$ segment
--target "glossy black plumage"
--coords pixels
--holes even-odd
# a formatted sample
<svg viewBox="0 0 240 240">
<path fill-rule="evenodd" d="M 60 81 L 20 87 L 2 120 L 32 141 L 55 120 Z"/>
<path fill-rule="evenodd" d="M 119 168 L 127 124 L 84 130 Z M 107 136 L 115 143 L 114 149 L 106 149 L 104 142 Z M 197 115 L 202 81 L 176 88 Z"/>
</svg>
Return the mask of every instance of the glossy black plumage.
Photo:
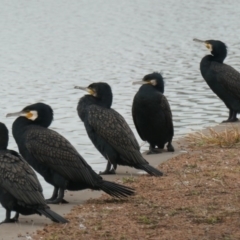
<svg viewBox="0 0 240 240">
<path fill-rule="evenodd" d="M 174 133 L 173 123 L 172 118 L 172 113 L 167 98 L 163 95 L 164 91 L 164 82 L 162 77 L 160 73 L 155 72 L 144 76 L 142 81 L 136 83 L 142 84 L 135 96 L 133 101 L 132 110 L 132 114 L 134 123 L 139 135 L 143 141 L 147 141 L 150 145 L 148 153 L 157 153 L 161 152 L 167 142 L 167 147 L 168 151 L 174 151 L 172 144 L 172 140 Z M 158 149 L 155 148 L 157 145 Z"/>
<path fill-rule="evenodd" d="M 54 212 L 47 206 L 42 193 L 42 188 L 40 184 L 36 175 L 32 169 L 22 157 L 16 152 L 12 150 L 7 150 L 8 138 L 8 131 L 6 127 L 3 123 L 0 123 L 0 190 L 0 201 L 2 205 L 6 210 L 6 219 L 1 223 L 13 222 L 18 221 L 19 214 L 28 215 L 35 214 L 44 215 L 49 218 L 54 222 L 67 223 L 68 221 L 59 215 Z M 15 217 L 10 219 L 11 211 L 15 211 L 16 213 Z"/>
<path fill-rule="evenodd" d="M 63 198 L 65 189 L 72 190 L 80 190 L 88 188 L 96 190 L 102 190 L 114 197 L 126 197 L 134 193 L 132 189 L 112 182 L 105 181 L 97 174 L 93 170 L 71 144 L 71 143 L 58 133 L 52 130 L 48 129 L 53 119 L 53 111 L 51 107 L 43 103 L 36 103 L 25 108 L 19 113 L 8 115 L 22 115 L 13 122 L 13 135 L 18 145 L 19 151 L 29 164 L 39 173 L 43 176 L 46 181 L 54 186 L 53 196 L 46 202 L 53 203 L 66 202 Z"/>
<path fill-rule="evenodd" d="M 125 165 L 141 169 L 152 175 L 159 176 L 163 175 L 160 171 L 152 167 L 143 157 L 140 152 L 140 149 L 133 133 L 123 117 L 117 112 L 111 108 L 112 100 L 112 94 L 111 87 L 106 83 L 98 82 L 100 83 L 93 83 L 86 88 L 80 87 L 75 87 L 77 88 L 88 91 L 91 95 L 86 95 L 80 99 L 77 108 L 78 114 L 80 118 L 84 123 L 87 132 L 89 137 L 95 146 L 99 151 L 108 161 L 107 168 L 103 173 L 114 173 L 118 165 Z M 113 164 L 113 168 L 110 172 L 111 166 Z"/>
<path fill-rule="evenodd" d="M 227 55 L 227 49 L 226 45 L 222 42 L 217 40 L 209 40 L 203 41 L 195 39 L 193 40 L 195 41 L 204 43 L 209 50 L 210 50 L 211 54 L 204 57 L 201 61 L 200 66 L 200 70 L 203 77 L 209 86 L 216 95 L 224 102 L 226 106 L 229 110 L 229 118 L 225 122 L 234 122 L 238 120 L 236 116 L 240 111 L 240 73 L 230 66 L 224 63 L 223 62 Z"/>
</svg>

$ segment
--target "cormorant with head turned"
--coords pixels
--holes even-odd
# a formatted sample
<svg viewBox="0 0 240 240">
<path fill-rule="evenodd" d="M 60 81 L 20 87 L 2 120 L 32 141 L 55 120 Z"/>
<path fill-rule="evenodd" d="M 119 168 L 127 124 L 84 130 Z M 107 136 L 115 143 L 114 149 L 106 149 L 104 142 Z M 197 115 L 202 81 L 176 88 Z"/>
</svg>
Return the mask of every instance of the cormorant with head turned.
<svg viewBox="0 0 240 240">
<path fill-rule="evenodd" d="M 67 202 L 63 198 L 65 189 L 75 191 L 89 188 L 95 190 L 102 190 L 112 196 L 122 198 L 134 194 L 134 191 L 130 188 L 111 182 L 103 180 L 102 177 L 95 173 L 83 158 L 71 144 L 68 140 L 55 131 L 48 129 L 53 119 L 53 111 L 51 107 L 43 103 L 38 103 L 28 106 L 18 113 L 9 114 L 6 116 L 20 116 L 13 122 L 13 135 L 17 143 L 20 152 L 29 164 L 40 174 L 44 177 L 45 181 L 54 186 L 53 196 L 46 202 L 54 204 L 61 202 L 63 203 Z"/>
<path fill-rule="evenodd" d="M 135 96 L 133 101 L 132 110 L 132 114 L 134 123 L 139 135 L 143 141 L 147 141 L 150 145 L 148 154 L 155 153 L 161 153 L 164 146 L 168 142 L 167 147 L 168 151 L 173 152 L 174 148 L 172 145 L 172 140 L 174 132 L 171 109 L 167 99 L 163 94 L 164 92 L 164 82 L 161 74 L 156 72 L 144 76 L 142 81 L 135 82 L 132 84 L 142 84 Z M 158 149 L 155 148 L 157 145 Z"/>
<path fill-rule="evenodd" d="M 99 151 L 108 161 L 106 169 L 102 174 L 114 173 L 118 165 L 124 165 L 143 170 L 154 176 L 161 176 L 163 172 L 161 172 L 150 165 L 143 157 L 140 152 L 140 148 L 136 139 L 133 133 L 123 117 L 119 113 L 112 109 L 111 110 L 112 98 L 113 98 L 111 88 L 107 83 L 101 82 L 91 84 L 87 87 L 74 87 L 86 91 L 90 94 L 80 98 L 77 108 L 78 114 L 80 118 L 84 123 L 87 132 L 89 137 L 95 146 Z M 111 170 L 112 165 L 113 165 L 113 169 Z"/>
<path fill-rule="evenodd" d="M 203 77 L 209 86 L 216 95 L 224 102 L 226 106 L 229 110 L 229 116 L 227 120 L 222 122 L 233 122 L 238 121 L 237 115 L 240 111 L 240 73 L 230 66 L 223 63 L 223 62 L 227 55 L 227 49 L 226 45 L 222 42 L 217 40 L 208 40 L 204 41 L 196 39 L 193 39 L 194 41 L 204 43 L 206 47 L 210 50 L 211 54 L 206 56 L 201 60 L 200 67 L 201 73 Z"/>
<path fill-rule="evenodd" d="M 52 221 L 62 223 L 67 223 L 68 221 L 56 213 L 51 210 L 47 205 L 44 199 L 42 192 L 42 188 L 35 173 L 32 169 L 22 157 L 16 152 L 12 150 L 7 150 L 8 142 L 8 130 L 4 124 L 0 122 L 0 201 L 2 205 L 6 210 L 6 219 L 1 223 L 7 223 L 14 222 L 18 221 L 19 214 L 25 215 L 29 215 L 34 214 L 44 215 L 52 220 Z M 11 211 L 15 211 L 16 213 L 15 217 L 11 219 Z"/>
</svg>

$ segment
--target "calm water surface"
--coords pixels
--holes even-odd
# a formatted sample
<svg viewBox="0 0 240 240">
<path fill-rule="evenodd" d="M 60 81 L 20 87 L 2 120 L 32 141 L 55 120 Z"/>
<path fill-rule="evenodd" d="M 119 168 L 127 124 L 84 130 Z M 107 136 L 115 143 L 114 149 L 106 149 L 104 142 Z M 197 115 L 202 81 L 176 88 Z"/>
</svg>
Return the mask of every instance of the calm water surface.
<svg viewBox="0 0 240 240">
<path fill-rule="evenodd" d="M 51 127 L 66 137 L 77 149 L 96 171 L 100 171 L 105 168 L 106 162 L 92 145 L 86 134 L 83 124 L 79 119 L 76 110 L 78 99 L 85 93 L 74 89 L 74 85 L 88 86 L 91 82 L 106 81 L 112 86 L 114 96 L 113 107 L 123 115 L 134 131 L 138 140 L 142 143 L 135 130 L 131 115 L 132 98 L 140 86 L 132 85 L 133 81 L 139 80 L 146 74 L 156 71 L 161 71 L 165 79 L 166 87 L 165 94 L 170 102 L 173 114 L 175 129 L 175 139 L 182 135 L 194 130 L 218 123 L 227 118 L 228 112 L 221 101 L 211 92 L 201 76 L 199 70 L 200 59 L 207 53 L 205 47 L 192 41 L 193 38 L 208 39 L 219 39 L 227 43 L 229 47 L 229 55 L 226 62 L 240 71 L 240 48 L 239 21 L 240 0 L 225 1 L 221 0 L 217 2 L 212 0 L 193 1 L 185 0 L 180 1 L 170 0 L 166 1 L 160 0 L 114 0 L 110 1 L 102 0 L 95 1 L 91 0 L 44 0 L 40 1 L 16 0 L 2 0 L 0 11 L 0 46 L 1 98 L 0 119 L 11 129 L 13 118 L 5 118 L 6 113 L 18 111 L 27 105 L 41 101 L 51 105 L 54 109 L 55 119 Z M 41 182 L 44 188 L 44 196 L 49 197 L 52 192 L 52 188 L 39 176 Z M 15 143 L 11 135 L 9 148 L 17 150 Z M 4 218 L 4 211 L 0 207 L 0 219 Z M 142 149 L 147 149 L 147 143 Z"/>
</svg>

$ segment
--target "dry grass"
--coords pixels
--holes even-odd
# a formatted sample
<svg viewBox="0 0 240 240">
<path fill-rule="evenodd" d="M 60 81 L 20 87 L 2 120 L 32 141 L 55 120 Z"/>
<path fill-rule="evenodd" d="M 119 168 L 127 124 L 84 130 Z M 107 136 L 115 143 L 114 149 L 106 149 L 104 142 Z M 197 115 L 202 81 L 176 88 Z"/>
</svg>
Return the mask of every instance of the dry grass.
<svg viewBox="0 0 240 240">
<path fill-rule="evenodd" d="M 119 201 L 105 195 L 98 199 L 89 200 L 86 204 L 75 207 L 67 217 L 71 222 L 65 227 L 58 224 L 53 224 L 46 227 L 37 234 L 33 239 L 52 240 L 98 239 L 115 240 L 147 239 L 176 240 L 231 240 L 240 239 L 240 164 L 239 149 L 234 147 L 228 148 L 217 148 L 201 149 L 197 152 L 190 152 L 172 159 L 162 164 L 160 168 L 164 171 L 165 176 L 159 178 L 148 176 L 141 176 L 136 179 L 131 177 L 125 179 L 125 184 L 136 189 L 137 194 L 125 201 Z M 219 144 L 215 146 L 223 146 Z"/>
<path fill-rule="evenodd" d="M 239 147 L 240 143 L 240 132 L 238 128 L 234 126 L 229 127 L 231 128 L 227 128 L 223 131 L 219 132 L 211 128 L 208 129 L 208 133 L 205 134 L 201 132 L 193 133 L 194 134 L 189 134 L 186 138 L 187 141 L 191 147 L 198 147 L 196 148 L 203 147 L 223 147 L 221 148 L 232 147 L 238 145 Z"/>
</svg>

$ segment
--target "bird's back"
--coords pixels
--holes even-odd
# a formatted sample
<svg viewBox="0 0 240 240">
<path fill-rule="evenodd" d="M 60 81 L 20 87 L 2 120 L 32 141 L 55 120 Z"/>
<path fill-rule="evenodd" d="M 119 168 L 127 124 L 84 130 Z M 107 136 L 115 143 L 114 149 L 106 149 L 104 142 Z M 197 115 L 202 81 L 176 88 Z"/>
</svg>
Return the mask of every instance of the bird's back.
<svg viewBox="0 0 240 240">
<path fill-rule="evenodd" d="M 29 207 L 40 207 L 47 208 L 42 192 L 42 188 L 40 183 L 35 173 L 32 169 L 27 163 L 17 152 L 10 150 L 0 150 L 0 188 L 14 197 L 19 205 Z"/>
<path fill-rule="evenodd" d="M 164 144 L 171 138 L 173 137 L 173 130 L 172 115 L 170 107 L 168 102 L 165 96 L 160 92 L 156 90 L 151 89 L 147 86 L 142 86 L 135 96 L 133 101 L 132 112 L 134 123 L 139 134 L 142 139 L 154 144 L 160 143 Z M 149 88 L 149 91 L 146 91 L 146 88 Z"/>
<path fill-rule="evenodd" d="M 88 108 L 88 113 L 87 122 L 84 122 L 89 135 L 94 144 L 98 149 L 104 156 L 108 155 L 108 151 L 112 150 L 129 164 L 142 163 L 146 163 L 146 160 L 141 156 L 140 149 L 139 145 L 132 131 L 127 123 L 123 117 L 117 112 L 115 110 L 95 105 L 93 105 Z"/>
<path fill-rule="evenodd" d="M 202 61 L 200 67 L 203 78 L 205 79 L 209 86 L 216 94 L 220 99 L 222 99 L 227 107 L 232 109 L 235 111 L 239 112 L 240 110 L 240 73 L 237 71 L 232 67 L 226 64 L 217 62 L 215 61 L 207 61 L 207 60 L 206 56 Z"/>
<path fill-rule="evenodd" d="M 41 173 L 43 175 L 47 170 L 47 174 L 53 174 L 57 173 L 64 178 L 69 181 L 76 182 L 82 182 L 90 185 L 94 185 L 95 180 L 101 178 L 101 177 L 97 175 L 82 157 L 67 139 L 66 139 L 61 135 L 53 130 L 41 127 L 30 126 L 26 132 L 25 149 L 28 158 L 34 165 L 34 161 L 38 169 L 45 171 Z"/>
</svg>

